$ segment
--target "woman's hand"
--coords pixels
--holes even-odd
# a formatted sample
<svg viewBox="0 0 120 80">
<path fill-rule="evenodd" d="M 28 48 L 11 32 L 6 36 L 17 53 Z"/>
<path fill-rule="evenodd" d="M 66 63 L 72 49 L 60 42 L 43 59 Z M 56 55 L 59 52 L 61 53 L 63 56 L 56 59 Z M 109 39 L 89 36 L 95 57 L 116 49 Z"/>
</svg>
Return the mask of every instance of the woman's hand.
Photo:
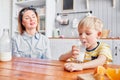
<svg viewBox="0 0 120 80">
<path fill-rule="evenodd" d="M 79 63 L 65 63 L 64 67 L 65 69 L 66 70 L 71 72 L 76 71 L 83 70 L 82 65 Z"/>
</svg>

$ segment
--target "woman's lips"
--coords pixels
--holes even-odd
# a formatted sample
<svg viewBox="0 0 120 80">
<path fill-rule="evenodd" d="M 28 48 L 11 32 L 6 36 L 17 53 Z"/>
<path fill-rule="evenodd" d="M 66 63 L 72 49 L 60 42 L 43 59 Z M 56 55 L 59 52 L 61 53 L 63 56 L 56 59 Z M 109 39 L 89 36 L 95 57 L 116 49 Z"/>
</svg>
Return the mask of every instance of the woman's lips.
<svg viewBox="0 0 120 80">
<path fill-rule="evenodd" d="M 34 25 L 35 23 L 36 22 L 32 22 L 31 24 L 30 22 L 30 25 Z"/>
</svg>

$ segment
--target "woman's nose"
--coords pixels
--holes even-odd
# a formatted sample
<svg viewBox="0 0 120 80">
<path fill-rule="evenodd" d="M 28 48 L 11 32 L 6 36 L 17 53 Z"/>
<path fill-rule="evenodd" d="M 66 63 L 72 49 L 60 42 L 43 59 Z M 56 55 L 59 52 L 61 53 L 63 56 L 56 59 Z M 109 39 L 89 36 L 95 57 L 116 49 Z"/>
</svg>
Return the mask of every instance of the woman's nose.
<svg viewBox="0 0 120 80">
<path fill-rule="evenodd" d="M 30 17 L 30 21 L 33 21 L 32 17 L 31 19 Z"/>
<path fill-rule="evenodd" d="M 32 21 L 35 19 L 33 17 L 29 17 L 31 22 Z"/>
</svg>

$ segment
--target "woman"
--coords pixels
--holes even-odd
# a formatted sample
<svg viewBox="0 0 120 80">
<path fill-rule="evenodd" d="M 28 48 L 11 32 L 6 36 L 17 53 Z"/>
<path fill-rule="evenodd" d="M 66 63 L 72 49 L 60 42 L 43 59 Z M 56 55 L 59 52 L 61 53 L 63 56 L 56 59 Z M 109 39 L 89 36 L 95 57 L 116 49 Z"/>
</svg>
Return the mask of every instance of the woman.
<svg viewBox="0 0 120 80">
<path fill-rule="evenodd" d="M 41 59 L 50 59 L 51 57 L 50 49 L 49 40 L 46 36 L 42 35 L 39 31 L 40 30 L 39 27 L 40 23 L 39 25 L 39 18 L 35 8 L 31 7 L 25 7 L 27 8 L 23 8 L 19 13 L 18 20 L 18 29 L 19 33 L 16 33 L 14 37 L 12 39 L 12 50 L 13 56 L 20 57 L 36 58 Z"/>
</svg>

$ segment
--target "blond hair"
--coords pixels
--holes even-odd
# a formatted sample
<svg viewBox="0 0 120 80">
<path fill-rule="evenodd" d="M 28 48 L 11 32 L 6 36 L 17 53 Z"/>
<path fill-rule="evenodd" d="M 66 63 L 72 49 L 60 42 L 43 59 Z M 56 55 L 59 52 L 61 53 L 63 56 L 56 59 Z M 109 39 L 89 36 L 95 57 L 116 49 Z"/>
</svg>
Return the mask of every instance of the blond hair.
<svg viewBox="0 0 120 80">
<path fill-rule="evenodd" d="M 81 28 L 86 27 L 91 29 L 92 28 L 96 30 L 101 32 L 103 27 L 103 22 L 98 18 L 94 16 L 88 16 L 84 18 L 79 22 L 78 26 L 78 30 Z"/>
</svg>

